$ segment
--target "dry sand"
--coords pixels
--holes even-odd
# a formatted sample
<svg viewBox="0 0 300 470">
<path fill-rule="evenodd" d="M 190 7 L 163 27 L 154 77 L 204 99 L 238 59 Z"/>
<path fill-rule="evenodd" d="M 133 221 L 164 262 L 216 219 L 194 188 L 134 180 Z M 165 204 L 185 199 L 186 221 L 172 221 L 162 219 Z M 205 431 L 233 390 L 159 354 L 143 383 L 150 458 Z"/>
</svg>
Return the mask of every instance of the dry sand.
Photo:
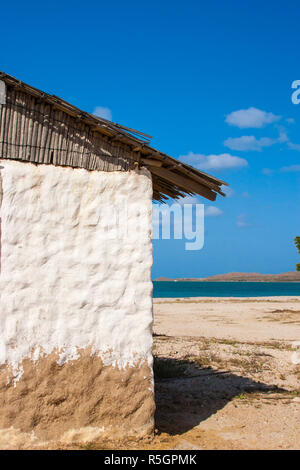
<svg viewBox="0 0 300 470">
<path fill-rule="evenodd" d="M 156 379 L 157 425 L 159 431 L 176 437 L 175 448 L 228 449 L 300 449 L 300 364 L 293 363 L 292 356 L 297 359 L 293 346 L 293 341 L 300 341 L 300 297 L 272 297 L 268 298 L 208 298 L 186 299 L 154 299 L 154 322 L 156 366 L 161 377 Z M 168 375 L 178 375 L 172 378 L 162 378 Z"/>
<path fill-rule="evenodd" d="M 250 342 L 267 341 L 287 341 L 300 340 L 300 297 L 269 297 L 247 298 L 215 298 L 203 297 L 201 298 L 171 299 L 154 299 L 155 333 L 173 336 L 199 336 L 209 338 L 213 337 L 231 339 Z"/>
</svg>

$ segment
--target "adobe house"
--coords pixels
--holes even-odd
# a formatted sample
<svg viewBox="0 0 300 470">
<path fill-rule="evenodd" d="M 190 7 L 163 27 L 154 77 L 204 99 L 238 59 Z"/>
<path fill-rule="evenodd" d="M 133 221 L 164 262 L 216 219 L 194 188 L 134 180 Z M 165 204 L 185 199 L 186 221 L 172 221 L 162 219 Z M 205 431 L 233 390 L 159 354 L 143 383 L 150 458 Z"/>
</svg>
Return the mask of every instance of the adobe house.
<svg viewBox="0 0 300 470">
<path fill-rule="evenodd" d="M 14 446 L 25 447 L 52 442 L 92 441 L 102 435 L 125 436 L 151 434 L 154 424 L 154 404 L 152 358 L 152 287 L 151 278 L 152 256 L 152 200 L 161 201 L 169 197 L 178 198 L 187 194 L 199 194 L 213 202 L 223 182 L 151 148 L 146 135 L 82 111 L 55 96 L 44 93 L 4 73 L 0 73 L 0 170 L 1 264 L 0 287 L 1 296 L 0 329 L 0 447 Z M 115 233 L 116 223 L 127 229 L 126 237 Z"/>
</svg>

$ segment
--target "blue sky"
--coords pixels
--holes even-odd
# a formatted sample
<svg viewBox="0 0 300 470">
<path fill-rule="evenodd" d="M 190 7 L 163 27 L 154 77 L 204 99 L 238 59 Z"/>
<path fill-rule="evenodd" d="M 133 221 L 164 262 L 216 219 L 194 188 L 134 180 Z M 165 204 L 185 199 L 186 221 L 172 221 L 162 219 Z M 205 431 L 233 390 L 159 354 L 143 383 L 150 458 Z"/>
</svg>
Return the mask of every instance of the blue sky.
<svg viewBox="0 0 300 470">
<path fill-rule="evenodd" d="M 141 130 L 154 136 L 152 145 L 177 158 L 182 158 L 229 183 L 233 193 L 225 199 L 218 197 L 214 204 L 198 200 L 218 207 L 219 215 L 205 217 L 205 245 L 201 251 L 185 251 L 183 240 L 154 240 L 154 257 L 153 276 L 192 277 L 235 271 L 273 273 L 294 270 L 298 257 L 292 239 L 300 233 L 299 218 L 300 196 L 300 106 L 292 103 L 292 82 L 300 79 L 300 4 L 293 1 L 180 1 L 122 2 L 59 2 L 55 0 L 49 4 L 38 2 L 7 2 L 1 6 L 1 69 L 41 89 L 57 95 L 90 112 L 100 107 L 115 121 Z"/>
</svg>

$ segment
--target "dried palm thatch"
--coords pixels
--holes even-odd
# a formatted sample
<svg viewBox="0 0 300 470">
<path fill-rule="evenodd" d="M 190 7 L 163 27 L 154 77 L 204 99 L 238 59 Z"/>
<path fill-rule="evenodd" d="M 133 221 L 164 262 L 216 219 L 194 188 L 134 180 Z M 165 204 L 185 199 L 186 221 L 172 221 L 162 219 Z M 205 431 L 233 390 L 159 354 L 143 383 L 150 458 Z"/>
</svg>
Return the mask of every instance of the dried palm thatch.
<svg viewBox="0 0 300 470">
<path fill-rule="evenodd" d="M 76 167 L 99 171 L 128 171 L 141 166 L 147 167 L 152 174 L 153 186 L 153 200 L 162 201 L 170 197 L 176 199 L 187 194 L 198 194 L 210 200 L 215 201 L 217 193 L 224 195 L 220 188 L 226 183 L 175 159 L 153 148 L 149 144 L 151 137 L 143 133 L 82 111 L 54 95 L 50 95 L 28 85 L 7 74 L 0 72 L 0 136 L 0 157 L 31 162 L 38 164 L 49 164 Z"/>
</svg>

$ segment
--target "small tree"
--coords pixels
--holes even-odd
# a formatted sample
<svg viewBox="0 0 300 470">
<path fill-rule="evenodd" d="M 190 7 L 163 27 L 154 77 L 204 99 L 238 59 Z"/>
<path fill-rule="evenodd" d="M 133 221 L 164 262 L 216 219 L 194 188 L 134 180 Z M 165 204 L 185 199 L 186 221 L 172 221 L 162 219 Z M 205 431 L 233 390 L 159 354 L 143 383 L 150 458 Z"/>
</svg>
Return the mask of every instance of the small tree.
<svg viewBox="0 0 300 470">
<path fill-rule="evenodd" d="M 296 236 L 298 237 L 295 237 L 294 241 L 300 255 L 300 236 Z M 299 271 L 300 271 L 300 264 L 299 262 L 296 266 L 296 270 Z"/>
</svg>

